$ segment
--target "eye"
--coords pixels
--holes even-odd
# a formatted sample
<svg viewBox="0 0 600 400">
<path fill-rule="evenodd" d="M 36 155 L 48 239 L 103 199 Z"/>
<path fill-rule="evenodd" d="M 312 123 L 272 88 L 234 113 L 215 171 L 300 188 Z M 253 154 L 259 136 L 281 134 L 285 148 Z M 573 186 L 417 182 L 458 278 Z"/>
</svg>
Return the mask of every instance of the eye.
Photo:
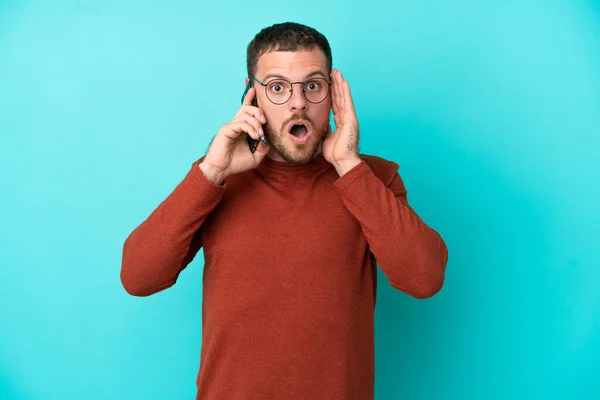
<svg viewBox="0 0 600 400">
<path fill-rule="evenodd" d="M 268 90 L 272 93 L 276 94 L 280 94 L 285 91 L 286 87 L 289 86 L 285 82 L 279 81 L 273 81 L 268 84 Z"/>
<path fill-rule="evenodd" d="M 310 91 L 314 91 L 319 90 L 321 86 L 320 82 L 316 81 L 311 81 L 306 84 L 306 90 Z"/>
</svg>

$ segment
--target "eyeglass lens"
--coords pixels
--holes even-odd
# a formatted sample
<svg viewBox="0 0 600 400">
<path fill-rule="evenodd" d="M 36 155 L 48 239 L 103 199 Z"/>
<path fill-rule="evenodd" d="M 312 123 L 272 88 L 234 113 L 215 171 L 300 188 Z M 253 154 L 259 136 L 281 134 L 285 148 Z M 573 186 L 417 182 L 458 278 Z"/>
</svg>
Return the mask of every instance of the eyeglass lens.
<svg viewBox="0 0 600 400">
<path fill-rule="evenodd" d="M 289 81 L 282 79 L 276 79 L 269 82 L 266 87 L 266 93 L 269 100 L 276 104 L 282 104 L 288 101 L 292 93 L 292 85 Z M 307 100 L 312 103 L 318 103 L 324 100 L 327 96 L 329 89 L 329 84 L 325 79 L 319 78 L 314 78 L 304 83 L 303 90 Z"/>
</svg>

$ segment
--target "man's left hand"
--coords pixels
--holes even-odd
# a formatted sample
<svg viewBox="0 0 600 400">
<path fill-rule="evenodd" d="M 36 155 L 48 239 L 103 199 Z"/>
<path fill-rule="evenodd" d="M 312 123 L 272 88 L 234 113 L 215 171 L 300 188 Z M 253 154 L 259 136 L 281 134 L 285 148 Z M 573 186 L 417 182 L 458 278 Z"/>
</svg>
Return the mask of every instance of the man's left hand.
<svg viewBox="0 0 600 400">
<path fill-rule="evenodd" d="M 348 82 L 344 79 L 342 73 L 336 69 L 332 69 L 332 85 L 331 89 L 332 105 L 336 130 L 328 133 L 322 145 L 322 151 L 325 159 L 333 165 L 341 177 L 344 174 L 362 161 L 358 153 L 358 149 L 359 131 L 358 122 Z"/>
</svg>

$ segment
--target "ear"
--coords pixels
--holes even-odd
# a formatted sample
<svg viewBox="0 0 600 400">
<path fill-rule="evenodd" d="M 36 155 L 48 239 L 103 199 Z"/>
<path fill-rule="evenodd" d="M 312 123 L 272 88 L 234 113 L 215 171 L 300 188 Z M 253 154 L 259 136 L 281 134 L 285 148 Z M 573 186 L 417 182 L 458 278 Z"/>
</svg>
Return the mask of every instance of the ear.
<svg viewBox="0 0 600 400">
<path fill-rule="evenodd" d="M 250 81 L 250 78 L 248 77 L 246 77 L 244 85 L 245 88 L 247 86 L 249 81 Z"/>
</svg>

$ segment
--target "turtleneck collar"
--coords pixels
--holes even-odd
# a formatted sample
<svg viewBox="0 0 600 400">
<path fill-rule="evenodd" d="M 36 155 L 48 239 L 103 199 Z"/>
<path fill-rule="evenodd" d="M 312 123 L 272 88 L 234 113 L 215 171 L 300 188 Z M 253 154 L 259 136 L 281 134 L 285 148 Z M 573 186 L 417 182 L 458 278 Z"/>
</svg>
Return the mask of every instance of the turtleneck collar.
<svg viewBox="0 0 600 400">
<path fill-rule="evenodd" d="M 317 171 L 325 169 L 331 165 L 324 157 L 322 151 L 309 162 L 303 165 L 291 165 L 284 161 L 280 161 L 272 159 L 266 156 L 257 168 L 264 175 L 273 175 L 293 177 L 303 175 L 311 175 Z"/>
</svg>

